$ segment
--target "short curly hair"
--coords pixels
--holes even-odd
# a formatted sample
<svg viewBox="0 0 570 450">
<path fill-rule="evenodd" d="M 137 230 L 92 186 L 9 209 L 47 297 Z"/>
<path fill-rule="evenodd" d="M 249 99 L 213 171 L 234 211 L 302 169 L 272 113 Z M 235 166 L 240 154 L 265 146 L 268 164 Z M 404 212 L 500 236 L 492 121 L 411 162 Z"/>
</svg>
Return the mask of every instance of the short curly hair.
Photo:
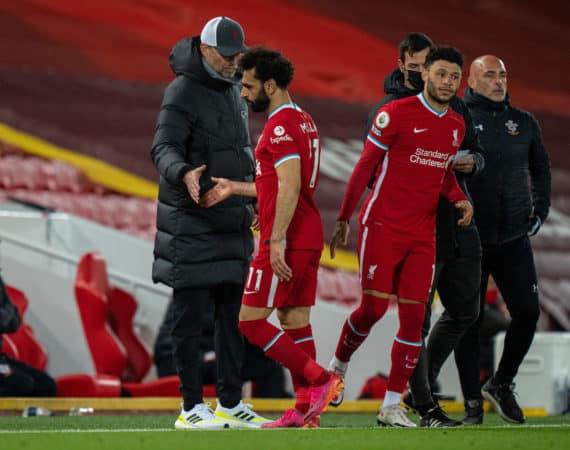
<svg viewBox="0 0 570 450">
<path fill-rule="evenodd" d="M 262 47 L 259 47 L 250 49 L 244 53 L 240 60 L 239 65 L 242 70 L 248 70 L 255 69 L 255 77 L 263 82 L 273 78 L 280 89 L 286 89 L 293 79 L 294 71 L 293 64 L 278 51 L 269 49 Z"/>
<path fill-rule="evenodd" d="M 442 60 L 453 63 L 457 64 L 461 68 L 463 68 L 464 61 L 464 57 L 462 53 L 457 49 L 453 47 L 447 47 L 443 46 L 441 47 L 436 47 L 431 50 L 426 57 L 424 65 L 426 69 L 430 67 L 435 61 Z"/>
</svg>

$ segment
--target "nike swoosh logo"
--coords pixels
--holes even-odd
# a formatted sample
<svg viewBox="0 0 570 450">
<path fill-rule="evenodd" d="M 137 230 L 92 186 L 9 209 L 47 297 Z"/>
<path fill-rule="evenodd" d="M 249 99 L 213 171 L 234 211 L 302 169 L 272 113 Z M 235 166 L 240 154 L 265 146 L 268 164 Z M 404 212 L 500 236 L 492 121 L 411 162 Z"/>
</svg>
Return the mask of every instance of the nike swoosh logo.
<svg viewBox="0 0 570 450">
<path fill-rule="evenodd" d="M 414 127 L 413 132 L 417 134 L 417 133 L 421 133 L 428 130 L 427 128 L 417 129 L 419 128 L 415 128 Z"/>
<path fill-rule="evenodd" d="M 247 290 L 243 292 L 244 295 L 255 294 L 258 292 L 256 291 L 247 291 Z"/>
</svg>

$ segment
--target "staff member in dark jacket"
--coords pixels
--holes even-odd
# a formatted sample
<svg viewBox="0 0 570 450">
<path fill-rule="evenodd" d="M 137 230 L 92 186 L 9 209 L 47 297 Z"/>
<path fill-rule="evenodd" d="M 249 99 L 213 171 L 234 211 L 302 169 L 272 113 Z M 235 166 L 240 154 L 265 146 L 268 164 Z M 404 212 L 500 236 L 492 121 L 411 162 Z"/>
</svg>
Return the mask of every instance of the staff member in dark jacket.
<svg viewBox="0 0 570 450">
<path fill-rule="evenodd" d="M 415 370 L 409 381 L 412 395 L 408 394 L 404 397 L 404 402 L 418 411 L 421 417 L 420 425 L 428 427 L 442 427 L 459 426 L 461 422 L 449 418 L 441 409 L 436 399 L 432 398 L 432 391 L 442 366 L 467 328 L 477 319 L 479 307 L 479 294 L 481 247 L 477 229 L 473 222 L 467 227 L 457 226 L 458 215 L 453 205 L 441 196 L 438 208 L 436 228 L 436 264 L 432 288 L 426 312 L 422 333 L 424 341 L 430 330 L 431 308 L 436 289 L 445 308 L 444 312 L 431 331 L 427 348 L 423 347 Z M 421 73 L 426 56 L 433 44 L 430 38 L 420 33 L 411 33 L 400 44 L 399 67 L 386 77 L 384 83 L 385 97 L 376 104 L 370 114 L 366 130 L 367 134 L 377 109 L 390 101 L 418 94 L 423 87 Z M 459 184 L 469 198 L 469 193 L 466 187 L 466 180 L 482 171 L 484 162 L 479 141 L 466 105 L 456 96 L 450 103 L 451 108 L 462 115 L 465 121 L 466 133 L 460 149 L 465 154 L 454 161 L 455 174 Z"/>
<path fill-rule="evenodd" d="M 227 17 L 216 17 L 207 23 L 199 36 L 182 40 L 175 45 L 170 55 L 170 65 L 177 78 L 166 88 L 157 122 L 151 155 L 160 175 L 153 280 L 173 287 L 173 306 L 175 319 L 172 332 L 174 362 L 181 381 L 180 389 L 183 397 L 182 411 L 175 424 L 176 428 L 258 427 L 265 421 L 241 401 L 241 369 L 244 347 L 243 338 L 238 329 L 238 317 L 244 283 L 253 249 L 253 237 L 250 229 L 254 216 L 252 200 L 246 197 L 232 197 L 211 208 L 203 208 L 198 204 L 200 196 L 212 186 L 211 176 L 251 182 L 255 171 L 248 129 L 248 109 L 240 94 L 239 78 L 236 73 L 239 56 L 246 50 L 242 26 Z M 218 363 L 218 403 L 215 413 L 203 400 L 200 364 L 200 341 L 202 318 L 212 298 L 215 304 L 215 347 Z"/>
<path fill-rule="evenodd" d="M 463 390 L 466 401 L 472 405 L 474 415 L 477 410 L 482 421 L 481 395 L 490 401 L 503 418 L 510 422 L 523 423 L 525 418 L 513 394 L 513 380 L 523 359 L 532 343 L 539 314 L 537 277 L 529 237 L 535 235 L 548 215 L 551 189 L 550 161 L 543 144 L 539 125 L 531 113 L 511 107 L 507 94 L 507 73 L 504 63 L 495 56 L 487 55 L 475 59 L 471 66 L 467 89 L 464 97 L 480 136 L 486 161 L 485 171 L 478 177 L 469 180 L 469 187 L 475 203 L 475 213 L 483 248 L 481 286 L 481 312 L 478 320 L 464 336 L 456 351 L 456 358 L 459 370 L 465 373 Z M 480 390 L 478 377 L 472 376 L 479 360 L 478 332 L 482 317 L 485 291 L 489 276 L 492 275 L 513 319 L 506 333 L 503 353 L 496 373 Z"/>
</svg>

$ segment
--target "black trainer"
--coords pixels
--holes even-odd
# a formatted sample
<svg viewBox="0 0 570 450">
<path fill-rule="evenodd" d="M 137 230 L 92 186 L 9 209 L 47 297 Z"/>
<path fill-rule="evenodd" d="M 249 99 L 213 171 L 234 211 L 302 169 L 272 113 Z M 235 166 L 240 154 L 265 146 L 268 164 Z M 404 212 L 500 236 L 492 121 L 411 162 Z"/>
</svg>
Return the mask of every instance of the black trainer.
<svg viewBox="0 0 570 450">
<path fill-rule="evenodd" d="M 483 408 L 483 399 L 476 399 L 474 400 L 468 400 L 464 402 L 465 416 L 462 421 L 464 425 L 478 425 L 483 423 L 483 417 L 484 413 Z"/>
<path fill-rule="evenodd" d="M 456 427 L 464 425 L 461 421 L 458 421 L 451 418 L 445 413 L 439 404 L 436 404 L 436 406 L 430 409 L 425 415 L 421 416 L 420 423 L 420 427 Z"/>
<path fill-rule="evenodd" d="M 402 402 L 404 405 L 406 410 L 410 413 L 417 413 L 416 407 L 413 398 L 412 393 L 409 389 L 403 397 Z"/>
<path fill-rule="evenodd" d="M 494 408 L 504 420 L 513 423 L 525 423 L 525 418 L 523 413 L 515 398 L 514 388 L 516 384 L 512 383 L 507 383 L 496 385 L 492 382 L 494 378 L 490 378 L 483 386 L 481 390 L 482 396 L 492 404 Z"/>
</svg>

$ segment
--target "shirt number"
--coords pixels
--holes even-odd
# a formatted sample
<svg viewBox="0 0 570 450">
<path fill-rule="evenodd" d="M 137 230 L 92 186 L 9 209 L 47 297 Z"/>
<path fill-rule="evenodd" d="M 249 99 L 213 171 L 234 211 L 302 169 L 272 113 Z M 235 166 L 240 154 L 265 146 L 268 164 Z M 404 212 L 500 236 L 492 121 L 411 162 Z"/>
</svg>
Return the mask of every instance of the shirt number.
<svg viewBox="0 0 570 450">
<path fill-rule="evenodd" d="M 320 149 L 319 138 L 315 138 L 310 141 L 311 152 L 310 153 L 313 158 L 313 166 L 312 175 L 310 181 L 310 188 L 314 188 L 316 183 L 318 172 L 320 157 Z"/>
</svg>

